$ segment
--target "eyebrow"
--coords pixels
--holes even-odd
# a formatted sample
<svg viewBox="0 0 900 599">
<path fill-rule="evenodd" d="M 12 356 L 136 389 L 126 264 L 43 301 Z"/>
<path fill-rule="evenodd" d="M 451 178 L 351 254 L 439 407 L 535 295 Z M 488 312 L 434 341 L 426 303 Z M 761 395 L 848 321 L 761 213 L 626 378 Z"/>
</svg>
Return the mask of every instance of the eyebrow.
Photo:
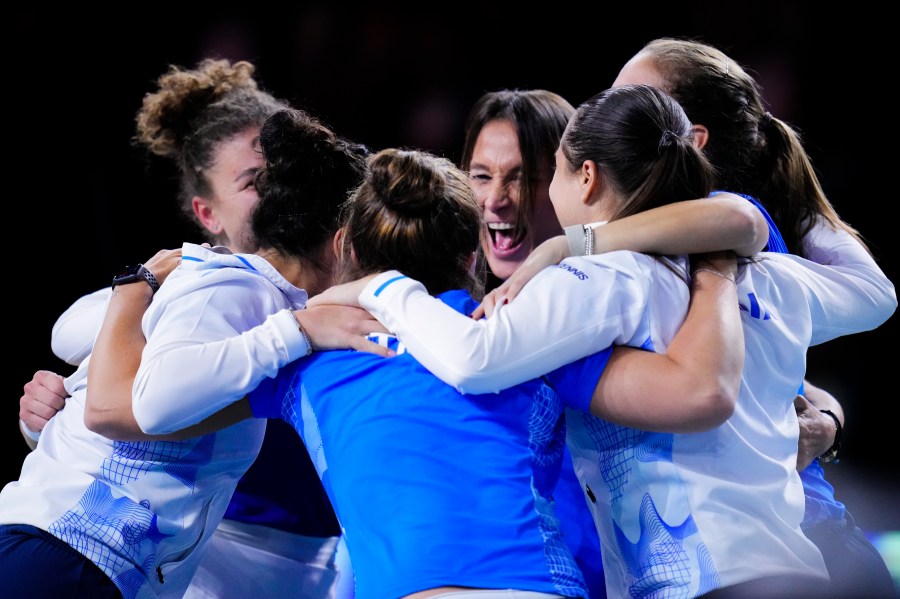
<svg viewBox="0 0 900 599">
<path fill-rule="evenodd" d="M 252 167 L 245 169 L 239 173 L 236 177 L 234 181 L 236 182 L 246 176 L 254 176 L 260 169 L 260 167 Z"/>
<path fill-rule="evenodd" d="M 488 171 L 492 170 L 490 166 L 477 162 L 472 162 L 470 165 L 468 170 L 471 171 L 477 169 Z M 509 174 L 513 174 L 523 171 L 523 166 L 521 164 L 507 171 L 503 171 L 503 174 L 507 175 Z"/>
</svg>

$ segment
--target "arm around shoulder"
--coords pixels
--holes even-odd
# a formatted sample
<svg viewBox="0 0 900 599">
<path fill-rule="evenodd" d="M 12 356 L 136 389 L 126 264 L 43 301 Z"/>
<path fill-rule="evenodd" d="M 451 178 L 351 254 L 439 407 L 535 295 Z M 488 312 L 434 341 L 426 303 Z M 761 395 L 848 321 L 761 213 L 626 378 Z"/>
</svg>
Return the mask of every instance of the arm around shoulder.
<svg viewBox="0 0 900 599">
<path fill-rule="evenodd" d="M 768 241 L 768 224 L 762 213 L 750 202 L 735 194 L 721 193 L 714 197 L 676 202 L 612 221 L 595 230 L 594 254 L 623 249 L 656 254 L 685 254 L 729 250 L 740 256 L 750 256 L 762 250 Z"/>
</svg>

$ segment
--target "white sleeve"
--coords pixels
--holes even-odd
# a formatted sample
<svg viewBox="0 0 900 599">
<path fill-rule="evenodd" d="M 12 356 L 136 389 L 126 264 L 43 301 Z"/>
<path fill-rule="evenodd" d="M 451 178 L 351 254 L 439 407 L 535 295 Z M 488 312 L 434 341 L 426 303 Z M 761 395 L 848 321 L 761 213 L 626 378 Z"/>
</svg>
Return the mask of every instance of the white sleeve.
<svg viewBox="0 0 900 599">
<path fill-rule="evenodd" d="M 880 323 L 886 321 L 897 309 L 897 299 L 895 287 L 865 248 L 851 235 L 843 229 L 832 229 L 830 225 L 820 219 L 803 240 L 805 255 L 814 262 L 831 267 L 844 282 L 846 292 L 851 295 L 847 300 L 858 302 L 859 308 L 869 311 L 872 318 Z"/>
<path fill-rule="evenodd" d="M 809 307 L 811 323 L 810 347 L 843 336 L 873 330 L 885 322 L 892 313 L 874 308 L 874 303 L 866 286 L 857 284 L 858 278 L 852 270 L 850 276 L 842 267 L 822 265 L 792 254 L 762 252 L 759 256 L 764 259 L 756 266 L 765 267 L 769 261 L 784 262 L 795 262 L 790 267 L 789 275 L 791 283 L 797 283 L 804 297 L 792 298 L 790 289 L 795 286 L 784 282 L 784 293 L 779 297 L 784 309 L 789 309 L 791 305 L 801 306 L 804 301 Z"/>
<path fill-rule="evenodd" d="M 613 252 L 604 255 L 569 259 L 538 274 L 513 301 L 497 310 L 489 319 L 477 321 L 457 312 L 429 294 L 421 284 L 395 271 L 384 273 L 370 282 L 360 295 L 359 302 L 401 340 L 414 357 L 439 378 L 465 393 L 496 392 L 540 375 L 614 344 L 628 344 L 641 321 L 648 300 L 650 277 L 641 269 L 632 252 Z"/>
<path fill-rule="evenodd" d="M 51 336 L 51 348 L 54 354 L 67 363 L 72 365 L 77 366 L 91 353 L 94 341 L 102 325 L 112 289 L 108 287 L 81 297 L 72 304 L 56 321 L 53 326 Z"/>
<path fill-rule="evenodd" d="M 148 338 L 133 388 L 133 412 L 138 425 L 148 434 L 165 434 L 196 423 L 242 397 L 252 390 L 266 377 L 274 377 L 280 367 L 307 354 L 306 342 L 290 312 L 260 300 L 260 294 L 268 293 L 252 286 L 241 287 L 236 291 L 232 285 L 228 293 L 216 293 L 222 289 L 206 288 L 182 297 L 165 307 Z"/>
</svg>

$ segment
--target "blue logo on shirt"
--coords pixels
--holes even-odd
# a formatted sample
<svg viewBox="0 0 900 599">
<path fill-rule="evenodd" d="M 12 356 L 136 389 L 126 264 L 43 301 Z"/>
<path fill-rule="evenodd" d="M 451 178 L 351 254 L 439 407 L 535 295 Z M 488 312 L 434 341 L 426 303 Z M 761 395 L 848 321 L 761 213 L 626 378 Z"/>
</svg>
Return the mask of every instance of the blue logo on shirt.
<svg viewBox="0 0 900 599">
<path fill-rule="evenodd" d="M 762 320 L 768 320 L 774 317 L 757 298 L 754 293 L 749 293 L 747 295 L 748 305 L 741 301 L 739 301 L 739 306 L 741 310 L 747 313 L 750 317 Z"/>
<path fill-rule="evenodd" d="M 565 263 L 562 263 L 557 266 L 575 275 L 578 279 L 583 281 L 588 279 L 588 275 L 582 271 L 579 270 Z"/>
</svg>

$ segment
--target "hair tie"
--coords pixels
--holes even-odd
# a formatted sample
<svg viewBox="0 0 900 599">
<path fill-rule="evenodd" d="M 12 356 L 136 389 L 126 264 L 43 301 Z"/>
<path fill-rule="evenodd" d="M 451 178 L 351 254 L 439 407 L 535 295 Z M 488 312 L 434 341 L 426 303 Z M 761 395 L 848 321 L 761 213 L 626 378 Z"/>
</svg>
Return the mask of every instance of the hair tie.
<svg viewBox="0 0 900 599">
<path fill-rule="evenodd" d="M 759 128 L 763 130 L 767 130 L 772 127 L 773 121 L 773 117 L 769 111 L 765 111 L 759 122 Z"/>
<path fill-rule="evenodd" d="M 726 78 L 729 74 L 729 60 L 726 56 L 724 59 L 724 72 L 723 74 Z"/>
<path fill-rule="evenodd" d="M 678 141 L 679 137 L 676 133 L 670 130 L 664 130 L 662 134 L 659 142 L 658 149 L 660 151 L 664 148 L 669 148 Z"/>
</svg>

